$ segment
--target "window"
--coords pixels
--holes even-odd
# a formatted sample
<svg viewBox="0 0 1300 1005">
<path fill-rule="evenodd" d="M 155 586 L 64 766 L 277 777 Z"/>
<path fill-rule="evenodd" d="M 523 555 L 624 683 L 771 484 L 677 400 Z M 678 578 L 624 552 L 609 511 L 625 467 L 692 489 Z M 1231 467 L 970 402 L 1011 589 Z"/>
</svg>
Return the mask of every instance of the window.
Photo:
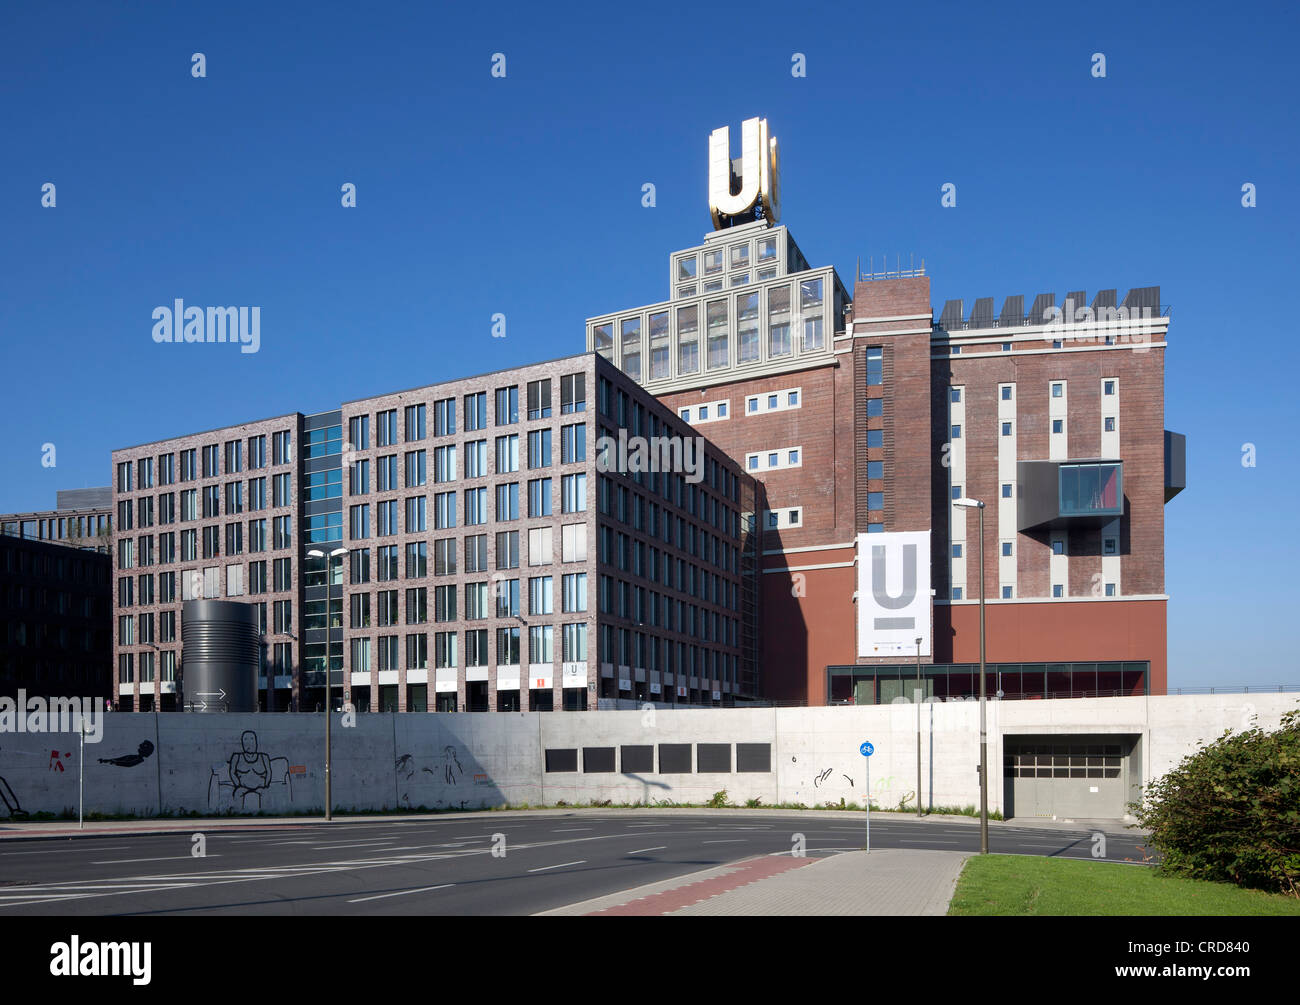
<svg viewBox="0 0 1300 1005">
<path fill-rule="evenodd" d="M 585 373 L 561 376 L 561 414 L 568 414 L 585 411 Z"/>
<path fill-rule="evenodd" d="M 529 498 L 528 515 L 534 517 L 552 515 L 552 480 L 548 478 L 529 480 L 528 485 Z M 580 476 L 565 476 L 567 478 Z"/>
<path fill-rule="evenodd" d="M 699 372 L 698 331 L 698 305 L 691 305 L 677 310 L 679 355 L 678 362 L 678 373 L 684 375 Z"/>
<path fill-rule="evenodd" d="M 434 436 L 443 436 L 454 435 L 456 431 L 456 403 L 454 398 L 439 399 L 434 404 L 434 415 L 435 421 Z"/>
<path fill-rule="evenodd" d="M 1013 587 L 1008 585 L 1001 586 L 1001 595 L 1002 599 L 1012 599 Z"/>
<path fill-rule="evenodd" d="M 457 454 L 455 445 L 436 447 L 434 451 L 435 483 L 443 483 L 455 480 L 457 476 Z M 417 484 L 424 484 L 423 479 Z M 418 453 L 423 454 L 423 450 Z"/>
<path fill-rule="evenodd" d="M 528 566 L 550 565 L 553 560 L 553 535 L 551 527 L 529 529 L 528 534 Z"/>
<path fill-rule="evenodd" d="M 497 521 L 514 520 L 519 519 L 519 483 L 508 483 L 496 486 L 496 517 Z"/>
<path fill-rule="evenodd" d="M 876 346 L 867 348 L 866 362 L 867 368 L 867 386 L 883 386 L 883 347 Z"/>
<path fill-rule="evenodd" d="M 496 604 L 495 613 L 497 617 L 515 617 L 519 616 L 520 583 L 519 579 L 501 579 L 496 582 Z"/>
<path fill-rule="evenodd" d="M 1103 539 L 1103 555 L 1116 555 L 1118 552 L 1118 542 L 1116 538 L 1112 537 L 1107 537 Z"/>
<path fill-rule="evenodd" d="M 767 293 L 768 303 L 768 357 L 790 356 L 791 350 L 790 287 L 786 285 L 769 289 Z"/>
<path fill-rule="evenodd" d="M 950 348 L 951 355 L 957 355 L 961 353 L 961 345 L 951 345 Z"/>
<path fill-rule="evenodd" d="M 519 536 L 518 531 L 497 532 L 495 544 L 496 570 L 519 568 Z"/>
<path fill-rule="evenodd" d="M 506 473 L 518 471 L 519 467 L 518 452 L 519 437 L 517 435 L 501 436 L 496 438 L 496 473 Z"/>
<path fill-rule="evenodd" d="M 1055 434 L 1063 433 L 1063 419 L 1052 419 L 1052 432 Z"/>
<path fill-rule="evenodd" d="M 1012 344 L 1008 342 L 1004 342 L 1002 345 L 1002 352 L 1012 352 Z"/>
<path fill-rule="evenodd" d="M 529 604 L 528 609 L 530 615 L 545 615 L 554 613 L 553 604 L 553 581 L 551 576 L 529 578 Z"/>
<path fill-rule="evenodd" d="M 476 440 L 467 442 L 464 446 L 465 454 L 465 477 L 470 478 L 487 476 L 487 440 Z"/>
<path fill-rule="evenodd" d="M 422 532 L 427 530 L 426 496 L 421 496 L 406 498 L 405 515 L 405 533 Z"/>
<path fill-rule="evenodd" d="M 528 432 L 528 468 L 533 469 L 551 466 L 552 429 L 539 429 Z"/>
<path fill-rule="evenodd" d="M 1001 425 L 1001 436 L 1012 436 L 1012 422 L 1003 422 Z"/>
<path fill-rule="evenodd" d="M 564 613 L 583 612 L 587 610 L 587 573 L 575 573 L 562 576 L 562 609 Z"/>
<path fill-rule="evenodd" d="M 585 562 L 587 558 L 587 544 L 586 525 L 582 524 L 562 526 L 562 562 Z"/>
<path fill-rule="evenodd" d="M 465 601 L 465 614 L 466 620 L 485 620 L 488 616 L 488 599 L 489 593 L 488 584 L 484 582 L 466 584 Z"/>
<path fill-rule="evenodd" d="M 562 513 L 568 513 L 582 512 L 586 510 L 587 491 L 586 486 L 586 473 L 567 475 L 562 476 Z"/>
<path fill-rule="evenodd" d="M 434 541 L 434 576 L 454 576 L 457 572 L 457 554 L 455 538 L 447 538 Z M 482 542 L 485 546 L 486 538 L 484 534 L 479 536 L 466 538 L 467 546 L 466 558 L 467 562 L 467 571 L 482 571 L 482 568 L 470 568 L 470 556 L 478 554 L 478 549 L 470 547 L 470 542 L 477 541 Z M 486 557 L 484 554 L 484 565 Z"/>
<path fill-rule="evenodd" d="M 1051 385 L 1051 398 L 1061 398 L 1064 394 L 1064 385 L 1059 382 L 1053 382 Z"/>
<path fill-rule="evenodd" d="M 962 388 L 958 387 L 954 387 L 950 389 L 950 401 L 953 403 L 962 403 Z"/>
<path fill-rule="evenodd" d="M 466 536 L 464 541 L 465 547 L 465 572 L 484 572 L 488 570 L 487 549 L 487 538 L 485 534 Z M 452 557 L 452 572 L 455 568 L 455 555 L 453 546 Z"/>
<path fill-rule="evenodd" d="M 869 429 L 867 432 L 867 446 L 870 448 L 883 448 L 883 429 Z"/>
<path fill-rule="evenodd" d="M 586 423 L 572 425 L 561 427 L 562 438 L 562 454 L 561 461 L 565 464 L 580 462 L 586 460 Z"/>
<path fill-rule="evenodd" d="M 879 492 L 870 492 L 867 494 L 868 500 L 868 510 L 883 510 L 883 493 Z"/>
<path fill-rule="evenodd" d="M 456 527 L 456 495 L 454 491 L 434 494 L 435 524 L 435 529 L 448 529 Z"/>
<path fill-rule="evenodd" d="M 1116 429 L 1116 419 L 1112 416 L 1108 416 L 1104 418 L 1104 432 L 1114 432 Z"/>
<path fill-rule="evenodd" d="M 1052 587 L 1052 598 L 1059 598 L 1063 597 L 1063 588 L 1062 584 L 1054 584 Z"/>
<path fill-rule="evenodd" d="M 426 450 L 417 450 L 406 452 L 404 465 L 405 487 L 417 487 L 425 485 L 427 480 L 426 467 Z M 448 448 L 438 448 L 443 451 Z"/>
<path fill-rule="evenodd" d="M 821 348 L 824 343 L 824 332 L 823 279 L 819 278 L 800 282 L 800 310 L 803 321 L 803 338 L 802 351 Z"/>
<path fill-rule="evenodd" d="M 955 484 L 951 486 L 952 500 L 957 500 L 962 498 L 962 485 Z"/>
<path fill-rule="evenodd" d="M 398 554 L 397 545 L 388 545 L 377 548 L 377 581 L 386 582 L 398 579 Z"/>
<path fill-rule="evenodd" d="M 1060 539 L 1052 540 L 1052 555 L 1065 555 L 1065 541 Z"/>
<path fill-rule="evenodd" d="M 1105 583 L 1105 596 L 1112 597 L 1116 595 L 1116 584 L 1112 583 Z"/>
<path fill-rule="evenodd" d="M 406 574 L 407 578 L 424 578 L 427 574 L 427 543 L 422 541 L 409 543 L 405 546 L 405 554 Z"/>
<path fill-rule="evenodd" d="M 1001 400 L 1007 401 L 1012 400 L 1012 392 L 1013 390 L 1011 386 L 1002 386 L 1000 389 Z"/>
<path fill-rule="evenodd" d="M 379 412 L 376 416 L 376 445 L 380 447 L 394 445 L 397 441 L 397 414 L 395 409 Z"/>
<path fill-rule="evenodd" d="M 1116 380 L 1104 380 L 1104 395 L 1110 396 L 1115 394 Z"/>
<path fill-rule="evenodd" d="M 377 522 L 377 536 L 391 536 L 398 533 L 396 500 L 385 500 L 376 504 Z"/>
<path fill-rule="evenodd" d="M 866 404 L 866 411 L 867 417 L 879 417 L 883 416 L 883 398 L 868 398 Z"/>
<path fill-rule="evenodd" d="M 961 424 L 955 424 L 951 426 L 951 437 L 953 440 L 961 438 Z"/>
<path fill-rule="evenodd" d="M 963 554 L 963 543 L 952 543 L 952 558 L 961 558 Z"/>
<path fill-rule="evenodd" d="M 1004 557 L 1008 557 L 1012 556 L 1012 542 L 1001 542 L 1001 555 Z"/>
<path fill-rule="evenodd" d="M 709 369 L 725 367 L 730 363 L 728 316 L 728 304 L 725 299 L 708 302 L 706 309 L 707 324 L 708 358 L 707 364 Z"/>
<path fill-rule="evenodd" d="M 867 466 L 867 476 L 869 480 L 878 480 L 883 479 L 883 461 L 868 461 Z"/>
<path fill-rule="evenodd" d="M 527 383 L 527 419 L 532 420 L 551 417 L 552 412 L 551 389 L 551 379 L 543 379 Z"/>
<path fill-rule="evenodd" d="M 349 443 L 353 451 L 365 450 L 369 449 L 369 415 L 350 417 L 348 421 L 349 431 Z M 260 467 L 264 465 L 250 463 L 250 467 Z"/>
<path fill-rule="evenodd" d="M 518 423 L 518 386 L 505 387 L 495 391 L 495 423 L 499 426 Z"/>
<path fill-rule="evenodd" d="M 381 492 L 394 491 L 398 488 L 397 477 L 397 458 L 395 454 L 376 458 L 376 489 Z"/>
<path fill-rule="evenodd" d="M 759 308 L 759 293 L 755 292 L 736 296 L 738 363 L 754 362 L 760 359 Z"/>
<path fill-rule="evenodd" d="M 954 600 L 961 600 L 963 597 L 963 588 L 959 587 L 953 587 L 951 591 L 951 598 Z"/>
<path fill-rule="evenodd" d="M 481 525 L 488 521 L 487 506 L 487 492 L 486 487 L 467 489 L 464 494 L 464 502 L 465 526 Z"/>
<path fill-rule="evenodd" d="M 487 428 L 486 392 L 478 392 L 465 395 L 463 400 L 464 404 L 464 427 L 466 431 L 475 431 Z"/>
<path fill-rule="evenodd" d="M 622 368 L 628 376 L 637 381 L 641 380 L 641 321 L 639 317 L 622 319 L 620 326 L 621 338 Z"/>
</svg>

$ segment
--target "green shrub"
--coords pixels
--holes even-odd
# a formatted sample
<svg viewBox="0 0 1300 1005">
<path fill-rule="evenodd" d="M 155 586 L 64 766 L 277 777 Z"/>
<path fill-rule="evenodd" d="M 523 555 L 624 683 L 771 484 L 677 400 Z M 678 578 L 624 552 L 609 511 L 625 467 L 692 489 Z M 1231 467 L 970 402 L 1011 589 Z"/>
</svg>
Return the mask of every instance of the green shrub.
<svg viewBox="0 0 1300 1005">
<path fill-rule="evenodd" d="M 707 805 L 711 808 L 726 808 L 730 805 L 728 799 L 728 794 L 726 790 L 719 790 L 713 794 Z"/>
<path fill-rule="evenodd" d="M 1146 788 L 1143 802 L 1132 805 L 1139 823 L 1151 831 L 1151 841 L 1161 854 L 1161 868 L 1172 874 L 1201 879 L 1231 882 L 1247 888 L 1278 890 L 1300 898 L 1300 709 L 1285 714 L 1279 731 L 1266 733 L 1257 728 L 1238 733 L 1229 732 L 1185 758 L 1176 768 Z"/>
</svg>

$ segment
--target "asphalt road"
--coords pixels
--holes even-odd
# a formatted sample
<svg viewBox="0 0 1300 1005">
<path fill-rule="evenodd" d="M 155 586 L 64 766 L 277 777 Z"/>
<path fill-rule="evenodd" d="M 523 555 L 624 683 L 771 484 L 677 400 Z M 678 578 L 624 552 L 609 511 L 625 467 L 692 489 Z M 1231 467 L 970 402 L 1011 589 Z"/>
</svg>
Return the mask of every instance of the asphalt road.
<svg viewBox="0 0 1300 1005">
<path fill-rule="evenodd" d="M 522 915 L 552 909 L 758 855 L 791 853 L 795 833 L 803 833 L 809 857 L 863 848 L 864 816 L 847 813 L 835 818 L 761 814 L 709 815 L 684 811 L 641 813 L 631 811 L 594 815 L 488 814 L 450 818 L 404 818 L 372 823 L 306 823 L 272 828 L 204 829 L 202 820 L 184 833 L 0 842 L 0 916 L 169 915 Z M 966 823 L 874 817 L 871 828 L 872 847 L 978 851 L 978 826 Z M 1091 832 L 1000 826 L 990 828 L 991 852 L 1092 859 Z M 1107 860 L 1142 862 L 1141 837 L 1118 828 L 1107 836 Z M 192 834 L 205 833 L 206 856 L 192 856 Z"/>
</svg>

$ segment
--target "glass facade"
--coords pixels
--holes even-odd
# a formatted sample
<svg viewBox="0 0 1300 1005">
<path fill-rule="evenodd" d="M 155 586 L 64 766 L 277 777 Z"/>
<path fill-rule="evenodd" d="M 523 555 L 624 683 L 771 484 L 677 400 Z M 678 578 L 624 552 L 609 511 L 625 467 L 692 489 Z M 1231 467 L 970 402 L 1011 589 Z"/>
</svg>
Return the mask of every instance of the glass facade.
<svg viewBox="0 0 1300 1005">
<path fill-rule="evenodd" d="M 1004 699 L 1028 699 L 1130 696 L 1149 694 L 1150 663 L 1144 662 L 986 663 L 986 695 L 992 699 L 1001 690 Z M 888 704 L 899 698 L 910 702 L 918 687 L 925 697 L 945 700 L 979 698 L 979 664 L 921 664 L 919 674 L 915 663 L 891 665 L 828 666 L 828 704 Z"/>
</svg>

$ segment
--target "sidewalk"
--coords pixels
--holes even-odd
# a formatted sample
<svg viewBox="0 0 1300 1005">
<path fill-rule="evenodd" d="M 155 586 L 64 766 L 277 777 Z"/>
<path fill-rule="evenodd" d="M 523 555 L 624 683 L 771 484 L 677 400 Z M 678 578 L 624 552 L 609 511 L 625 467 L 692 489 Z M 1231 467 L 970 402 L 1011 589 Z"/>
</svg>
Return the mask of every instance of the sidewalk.
<svg viewBox="0 0 1300 1005">
<path fill-rule="evenodd" d="M 842 852 L 826 858 L 791 858 L 785 855 L 756 858 L 544 912 L 553 916 L 595 915 L 600 916 L 793 916 L 816 915 L 849 916 L 944 916 L 965 860 L 972 853 L 901 849 Z"/>
<path fill-rule="evenodd" d="M 0 841 L 29 838 L 88 837 L 111 835 L 148 835 L 223 828 L 261 829 L 325 824 L 323 816 L 265 817 L 251 816 L 156 818 L 88 822 L 81 829 L 75 820 L 28 821 L 6 817 L 0 820 Z M 817 809 L 790 811 L 763 808 L 749 809 L 723 809 L 679 807 L 605 808 L 554 807 L 523 810 L 465 811 L 335 816 L 330 824 L 415 822 L 426 820 L 555 816 L 559 817 L 661 814 L 683 814 L 744 819 L 759 819 L 776 816 L 856 821 L 864 818 L 863 812 Z M 1026 828 L 1056 830 L 1102 830 L 1110 834 L 1125 832 L 1148 833 L 1118 820 L 1015 818 L 1008 821 L 989 820 L 990 832 L 1003 828 Z M 912 814 L 873 811 L 872 820 L 877 826 L 899 823 L 921 825 L 959 824 L 978 828 L 979 818 L 962 815 L 929 814 L 919 819 Z"/>
</svg>

